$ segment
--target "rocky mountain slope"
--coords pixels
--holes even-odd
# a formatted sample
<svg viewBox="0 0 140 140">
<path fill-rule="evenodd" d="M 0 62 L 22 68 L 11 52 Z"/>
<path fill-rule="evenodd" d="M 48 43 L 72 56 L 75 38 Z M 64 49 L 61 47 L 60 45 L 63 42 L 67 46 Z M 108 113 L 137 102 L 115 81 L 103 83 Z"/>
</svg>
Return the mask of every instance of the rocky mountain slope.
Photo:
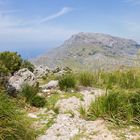
<svg viewBox="0 0 140 140">
<path fill-rule="evenodd" d="M 48 53 L 37 58 L 37 59 L 33 60 L 33 63 L 37 65 L 47 65 L 50 67 L 54 67 L 57 65 L 62 66 L 66 66 L 74 68 L 89 69 L 95 69 L 93 70 L 100 69 L 107 69 L 114 68 L 122 66 L 131 66 L 138 65 L 138 59 L 137 55 L 140 48 L 140 45 L 136 42 L 132 40 L 118 37 L 114 37 L 110 35 L 98 33 L 80 33 L 75 35 L 74 35 L 69 39 L 64 42 L 64 44 Z"/>
</svg>

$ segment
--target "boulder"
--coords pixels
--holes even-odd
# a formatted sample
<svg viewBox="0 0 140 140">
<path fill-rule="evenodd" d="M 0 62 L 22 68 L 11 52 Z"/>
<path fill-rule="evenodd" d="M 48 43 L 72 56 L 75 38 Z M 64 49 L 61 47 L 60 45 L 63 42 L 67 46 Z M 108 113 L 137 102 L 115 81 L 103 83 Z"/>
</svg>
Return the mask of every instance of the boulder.
<svg viewBox="0 0 140 140">
<path fill-rule="evenodd" d="M 57 88 L 59 83 L 58 80 L 53 80 L 51 81 L 47 84 L 40 87 L 42 90 L 42 91 L 45 90 L 52 89 L 56 89 Z"/>
<path fill-rule="evenodd" d="M 7 89 L 9 92 L 18 91 L 20 91 L 21 90 L 23 85 L 26 84 L 30 85 L 31 86 L 35 86 L 37 85 L 37 81 L 33 73 L 31 72 L 26 68 L 22 69 L 21 69 L 17 72 L 8 80 Z"/>
</svg>

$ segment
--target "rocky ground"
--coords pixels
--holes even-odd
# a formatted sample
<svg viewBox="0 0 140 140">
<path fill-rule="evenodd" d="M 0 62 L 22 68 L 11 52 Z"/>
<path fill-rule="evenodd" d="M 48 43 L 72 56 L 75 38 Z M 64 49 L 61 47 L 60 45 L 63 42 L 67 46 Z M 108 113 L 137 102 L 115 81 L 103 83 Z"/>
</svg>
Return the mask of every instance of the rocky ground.
<svg viewBox="0 0 140 140">
<path fill-rule="evenodd" d="M 81 106 L 82 106 L 86 109 L 92 101 L 94 101 L 97 96 L 101 96 L 105 93 L 102 89 L 86 88 L 80 87 L 80 93 L 83 97 L 83 99 L 78 98 L 74 96 L 69 98 L 64 98 L 57 101 L 55 105 L 55 108 L 59 108 L 59 112 L 55 113 L 55 112 L 51 110 L 49 111 L 46 109 L 42 109 L 36 112 L 32 113 L 28 115 L 36 120 L 34 126 L 35 124 L 36 129 L 38 129 L 42 128 L 42 133 L 41 131 L 39 138 L 38 136 L 38 140 L 119 140 L 123 139 L 130 140 L 139 140 L 140 138 L 140 133 L 139 128 L 138 128 L 131 126 L 130 128 L 120 129 L 108 123 L 102 119 L 100 119 L 93 121 L 88 121 L 80 117 L 79 108 Z"/>
<path fill-rule="evenodd" d="M 125 128 L 120 128 L 100 118 L 94 121 L 87 121 L 80 113 L 80 109 L 87 110 L 91 102 L 95 100 L 99 96 L 106 94 L 104 90 L 88 87 L 78 87 L 78 93 L 72 90 L 67 93 L 59 90 L 58 85 L 58 80 L 49 80 L 52 79 L 52 74 L 56 76 L 64 75 L 66 73 L 72 71 L 68 68 L 63 69 L 57 68 L 54 70 L 49 70 L 46 66 L 45 71 L 46 72 L 44 75 L 44 70 L 41 66 L 35 70 L 34 74 L 27 69 L 23 69 L 14 74 L 9 80 L 8 90 L 12 93 L 15 91 L 21 90 L 22 86 L 26 83 L 32 86 L 37 84 L 39 81 L 40 88 L 40 92 L 38 95 L 45 97 L 47 101 L 47 105 L 43 109 L 39 109 L 35 108 L 30 111 L 27 110 L 29 116 L 33 121 L 33 127 L 37 132 L 39 136 L 36 140 L 140 140 L 140 128 L 135 126 L 125 126 Z M 41 76 L 42 77 L 46 77 L 46 74 L 49 74 L 51 78 L 45 79 L 47 81 L 47 85 L 42 79 L 41 77 L 41 81 L 39 80 Z"/>
</svg>

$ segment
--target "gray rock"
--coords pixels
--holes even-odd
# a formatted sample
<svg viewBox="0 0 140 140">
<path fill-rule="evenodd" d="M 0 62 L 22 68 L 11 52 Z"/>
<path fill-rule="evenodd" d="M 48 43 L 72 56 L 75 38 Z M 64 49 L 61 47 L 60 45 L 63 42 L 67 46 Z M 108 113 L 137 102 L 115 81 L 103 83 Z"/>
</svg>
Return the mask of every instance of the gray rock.
<svg viewBox="0 0 140 140">
<path fill-rule="evenodd" d="M 38 67 L 36 67 L 33 73 L 34 73 L 34 75 L 38 78 L 40 78 L 47 75 L 49 71 L 49 68 L 47 67 L 43 68 L 45 67 L 40 66 Z"/>
<path fill-rule="evenodd" d="M 7 89 L 10 93 L 10 91 L 13 92 L 14 90 L 19 91 L 21 90 L 23 85 L 26 84 L 30 85 L 31 86 L 35 86 L 37 85 L 37 81 L 33 73 L 28 70 L 29 69 L 23 68 L 25 69 L 22 69 L 15 73 L 14 76 L 13 76 L 8 80 Z"/>
<path fill-rule="evenodd" d="M 45 90 L 52 89 L 56 89 L 57 88 L 59 83 L 58 80 L 53 80 L 51 81 L 47 84 L 40 87 L 42 90 L 42 91 Z"/>
</svg>

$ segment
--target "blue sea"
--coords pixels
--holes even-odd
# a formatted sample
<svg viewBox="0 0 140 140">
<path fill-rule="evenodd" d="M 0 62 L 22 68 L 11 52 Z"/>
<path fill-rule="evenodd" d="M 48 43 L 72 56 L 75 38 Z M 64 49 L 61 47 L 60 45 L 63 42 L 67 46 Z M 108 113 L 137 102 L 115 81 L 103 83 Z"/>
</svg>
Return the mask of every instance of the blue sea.
<svg viewBox="0 0 140 140">
<path fill-rule="evenodd" d="M 17 52 L 23 57 L 21 58 L 27 59 L 36 58 L 38 56 L 46 53 L 52 49 L 59 46 L 61 44 L 60 42 L 50 43 L 52 42 L 48 43 L 14 43 L 16 42 L 10 43 L 1 43 L 0 41 L 0 52 L 6 51 L 10 51 Z"/>
</svg>

